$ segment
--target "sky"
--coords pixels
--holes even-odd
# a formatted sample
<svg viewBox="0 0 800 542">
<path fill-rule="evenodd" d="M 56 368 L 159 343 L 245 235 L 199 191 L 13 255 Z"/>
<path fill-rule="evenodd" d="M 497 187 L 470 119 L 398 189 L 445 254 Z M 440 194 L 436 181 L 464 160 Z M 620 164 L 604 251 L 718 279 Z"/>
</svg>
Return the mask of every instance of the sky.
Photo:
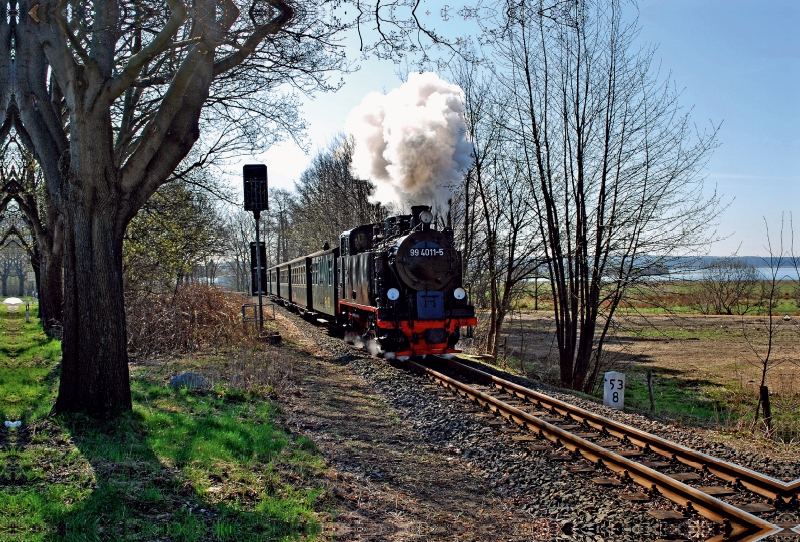
<svg viewBox="0 0 800 542">
<path fill-rule="evenodd" d="M 707 189 L 717 191 L 728 206 L 715 225 L 716 235 L 723 238 L 710 247 L 711 255 L 767 255 L 765 221 L 772 235 L 773 248 L 777 245 L 782 213 L 788 232 L 790 212 L 795 216 L 797 234 L 800 239 L 800 43 L 797 30 L 800 25 L 800 3 L 796 0 L 639 0 L 640 43 L 657 45 L 656 58 L 663 72 L 670 72 L 677 87 L 682 93 L 681 104 L 692 109 L 692 119 L 700 129 L 721 123 L 718 147 L 705 169 Z M 401 84 L 396 65 L 369 59 L 361 63 L 361 71 L 344 76 L 345 86 L 336 93 L 322 94 L 303 100 L 303 113 L 309 124 L 310 153 L 306 154 L 293 143 L 284 143 L 255 158 L 268 165 L 270 186 L 290 189 L 317 150 L 324 147 L 342 130 L 348 113 L 370 92 L 387 92 Z"/>
</svg>

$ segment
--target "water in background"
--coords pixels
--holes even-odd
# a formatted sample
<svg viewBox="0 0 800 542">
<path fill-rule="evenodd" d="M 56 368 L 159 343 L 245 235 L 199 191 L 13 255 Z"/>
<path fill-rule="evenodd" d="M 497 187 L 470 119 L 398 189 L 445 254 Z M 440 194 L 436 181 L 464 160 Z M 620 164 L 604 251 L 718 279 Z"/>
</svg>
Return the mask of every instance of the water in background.
<svg viewBox="0 0 800 542">
<path fill-rule="evenodd" d="M 653 277 L 656 278 L 679 280 L 697 280 L 703 278 L 704 271 L 699 269 L 697 270 L 682 270 L 676 273 L 671 273 L 667 276 Z M 800 275 L 795 267 L 779 267 L 776 277 L 779 280 L 800 281 Z M 755 267 L 756 271 L 761 279 L 772 279 L 773 269 L 769 267 Z"/>
</svg>

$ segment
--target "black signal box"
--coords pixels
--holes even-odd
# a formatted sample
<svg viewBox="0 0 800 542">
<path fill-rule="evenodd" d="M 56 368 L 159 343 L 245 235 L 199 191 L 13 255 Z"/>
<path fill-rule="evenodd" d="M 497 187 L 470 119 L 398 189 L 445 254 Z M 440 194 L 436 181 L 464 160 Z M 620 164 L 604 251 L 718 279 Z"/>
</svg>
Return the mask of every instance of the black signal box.
<svg viewBox="0 0 800 542">
<path fill-rule="evenodd" d="M 246 211 L 259 212 L 268 210 L 268 195 L 267 172 L 267 166 L 263 164 L 249 164 L 243 166 L 244 190 L 244 208 Z"/>
<path fill-rule="evenodd" d="M 250 245 L 251 260 L 250 264 L 251 274 L 251 295 L 258 295 L 258 283 L 256 246 L 256 242 L 251 242 Z M 264 242 L 260 242 L 259 245 L 260 259 L 261 289 L 261 293 L 265 295 L 267 286 L 266 263 L 266 248 Z"/>
</svg>

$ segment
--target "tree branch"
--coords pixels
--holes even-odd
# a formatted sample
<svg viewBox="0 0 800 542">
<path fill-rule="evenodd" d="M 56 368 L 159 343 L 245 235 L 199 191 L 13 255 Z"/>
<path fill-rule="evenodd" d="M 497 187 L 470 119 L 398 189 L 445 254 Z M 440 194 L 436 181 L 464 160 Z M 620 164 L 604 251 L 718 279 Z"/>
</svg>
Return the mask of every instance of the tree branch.
<svg viewBox="0 0 800 542">
<path fill-rule="evenodd" d="M 167 0 L 171 13 L 170 19 L 153 40 L 130 59 L 124 69 L 108 83 L 104 95 L 104 99 L 109 102 L 117 98 L 128 88 L 132 85 L 139 75 L 143 67 L 160 53 L 171 47 L 171 40 L 183 24 L 187 15 L 186 7 L 181 0 Z"/>
<path fill-rule="evenodd" d="M 269 3 L 278 9 L 279 14 L 268 23 L 256 29 L 236 51 L 214 63 L 214 78 L 234 68 L 239 65 L 254 52 L 256 48 L 267 36 L 276 34 L 291 20 L 295 13 L 293 8 L 284 0 L 269 0 Z"/>
</svg>

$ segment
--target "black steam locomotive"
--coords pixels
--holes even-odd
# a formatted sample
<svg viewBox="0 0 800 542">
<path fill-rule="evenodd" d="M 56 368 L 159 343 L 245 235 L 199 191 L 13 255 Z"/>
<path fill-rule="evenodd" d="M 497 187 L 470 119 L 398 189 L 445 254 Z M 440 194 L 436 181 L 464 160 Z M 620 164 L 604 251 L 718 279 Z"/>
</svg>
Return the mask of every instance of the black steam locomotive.
<svg viewBox="0 0 800 542">
<path fill-rule="evenodd" d="M 275 300 L 305 313 L 325 315 L 334 319 L 337 325 L 366 343 L 373 342 L 382 351 L 400 356 L 453 353 L 460 336 L 460 327 L 476 325 L 474 307 L 469 304 L 462 283 L 462 267 L 461 256 L 454 246 L 453 229 L 436 230 L 432 225 L 433 217 L 429 206 L 413 206 L 411 215 L 391 216 L 381 223 L 362 225 L 342 233 L 338 247 L 326 249 L 268 268 L 266 293 Z"/>
</svg>

